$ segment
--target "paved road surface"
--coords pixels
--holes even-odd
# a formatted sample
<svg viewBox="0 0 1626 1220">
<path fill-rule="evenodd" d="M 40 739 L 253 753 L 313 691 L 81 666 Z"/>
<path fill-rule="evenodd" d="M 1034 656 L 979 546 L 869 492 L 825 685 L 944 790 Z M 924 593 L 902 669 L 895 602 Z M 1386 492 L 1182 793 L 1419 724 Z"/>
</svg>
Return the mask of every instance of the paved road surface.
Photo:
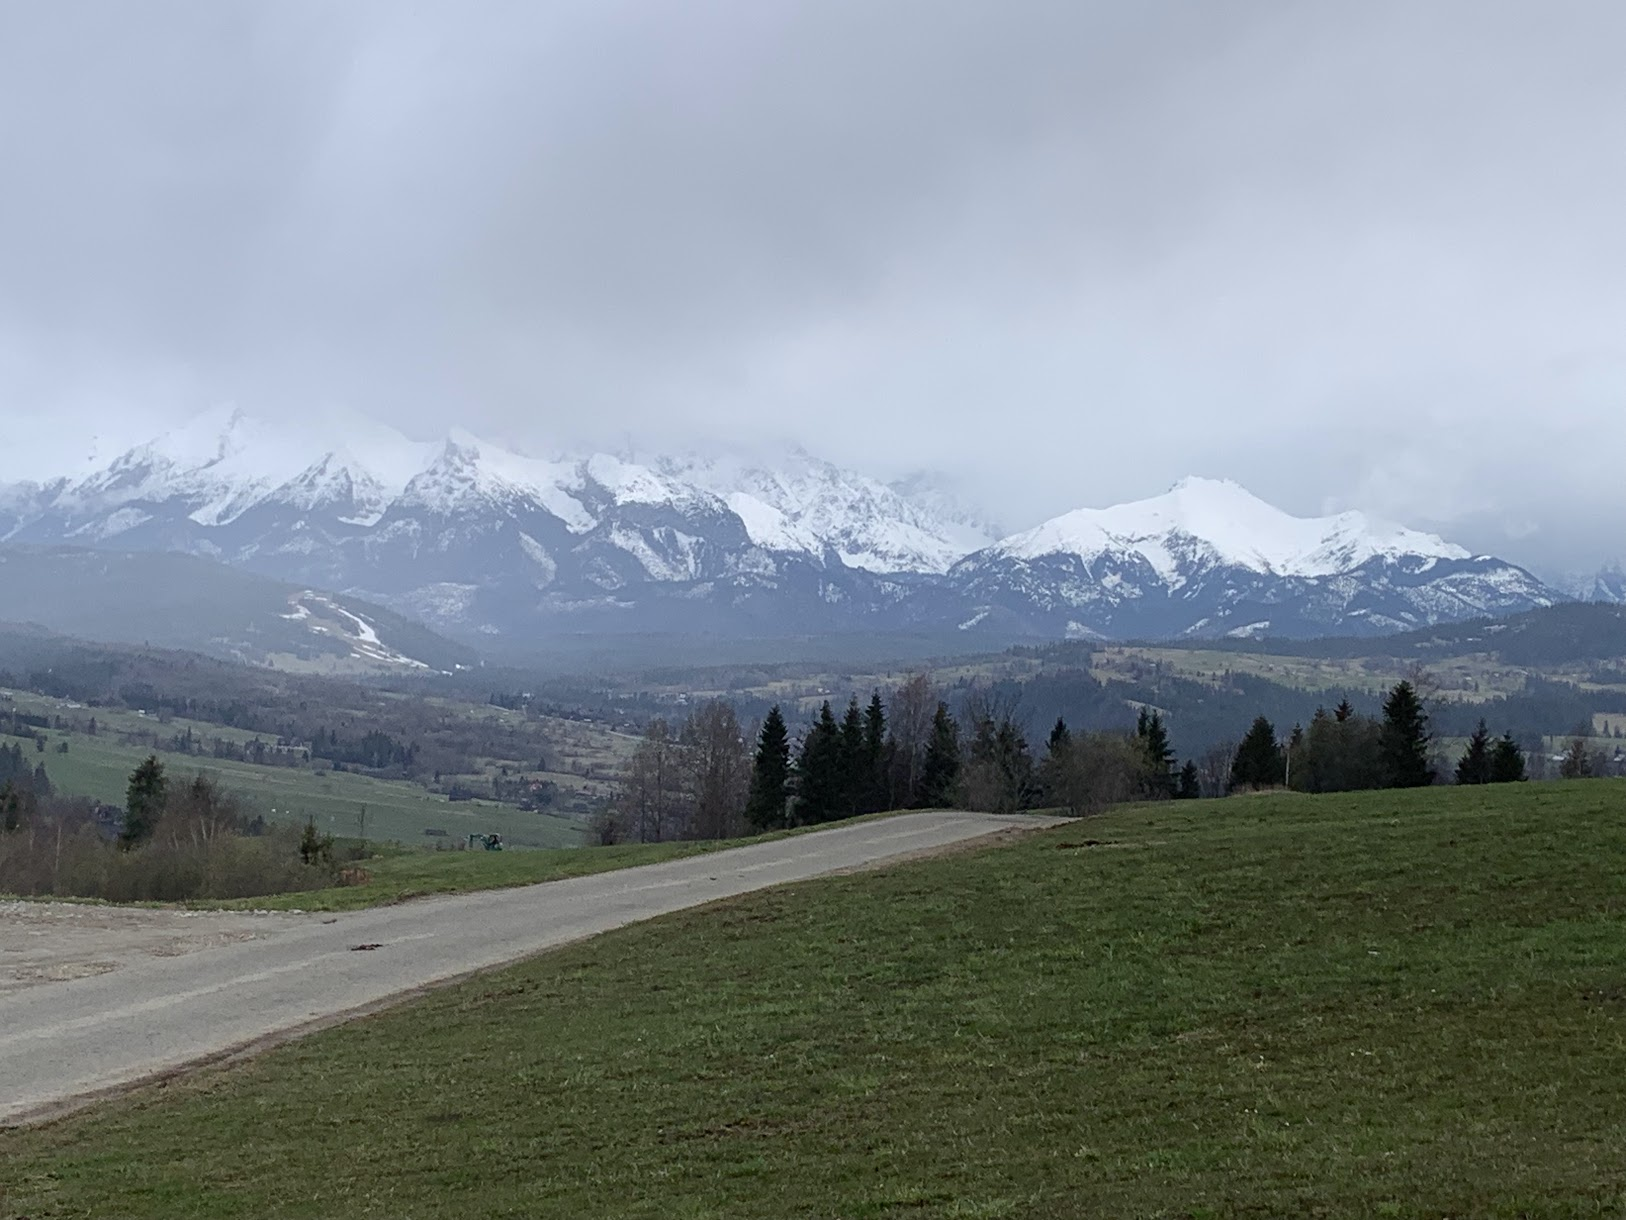
<svg viewBox="0 0 1626 1220">
<path fill-rule="evenodd" d="M 42 981 L 0 994 L 0 1126 L 49 1117 L 99 1094 L 381 1005 L 391 997 L 654 916 L 772 886 L 952 845 L 1040 819 L 961 813 L 921 813 L 858 824 L 676 861 L 527 887 L 432 899 L 335 916 L 260 917 L 250 939 L 226 940 L 184 955 L 148 957 L 135 966 L 106 962 L 104 973 Z M 22 940 L 25 919 L 0 910 L 0 944 Z"/>
</svg>

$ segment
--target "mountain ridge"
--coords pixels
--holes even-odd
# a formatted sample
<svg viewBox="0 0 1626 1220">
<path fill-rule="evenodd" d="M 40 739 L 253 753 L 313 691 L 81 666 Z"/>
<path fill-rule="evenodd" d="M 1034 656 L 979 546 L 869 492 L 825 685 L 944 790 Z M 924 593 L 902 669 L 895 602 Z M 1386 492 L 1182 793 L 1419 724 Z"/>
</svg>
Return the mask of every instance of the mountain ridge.
<svg viewBox="0 0 1626 1220">
<path fill-rule="evenodd" d="M 89 475 L 0 488 L 0 541 L 191 552 L 279 580 L 335 589 L 387 605 L 466 641 L 559 631 L 835 632 L 948 629 L 982 637 L 1125 638 L 1394 631 L 1460 618 L 1532 609 L 1564 598 L 1518 566 L 1355 511 L 1318 518 L 1293 517 L 1228 480 L 1186 478 L 1162 495 L 1102 509 L 1083 508 L 1004 538 L 925 475 L 890 484 L 794 449 L 769 461 L 689 455 L 528 457 L 455 429 L 439 444 L 412 441 L 384 425 L 345 416 L 323 437 L 223 409 L 123 453 Z"/>
</svg>

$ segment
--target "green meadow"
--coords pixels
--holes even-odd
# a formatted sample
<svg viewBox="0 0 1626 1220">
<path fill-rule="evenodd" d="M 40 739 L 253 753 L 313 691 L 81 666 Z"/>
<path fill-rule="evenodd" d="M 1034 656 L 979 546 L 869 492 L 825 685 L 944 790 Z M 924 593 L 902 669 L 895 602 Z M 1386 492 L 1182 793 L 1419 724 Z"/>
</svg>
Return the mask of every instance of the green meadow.
<svg viewBox="0 0 1626 1220">
<path fill-rule="evenodd" d="M 134 1093 L 53 1125 L 0 1134 L 0 1217 L 88 1217 L 1431 1217 L 1621 1216 L 1626 1201 L 1626 782 L 1588 782 L 1326 796 L 1276 795 L 1131 807 L 994 846 L 778 889 L 604 935 L 226 1067 Z"/>
</svg>

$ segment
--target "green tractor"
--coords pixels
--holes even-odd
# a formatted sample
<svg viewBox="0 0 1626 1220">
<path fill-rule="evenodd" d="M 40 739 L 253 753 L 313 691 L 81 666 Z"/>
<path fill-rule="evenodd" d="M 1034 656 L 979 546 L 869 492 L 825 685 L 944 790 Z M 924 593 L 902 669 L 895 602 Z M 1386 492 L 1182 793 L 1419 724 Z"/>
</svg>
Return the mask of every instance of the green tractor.
<svg viewBox="0 0 1626 1220">
<path fill-rule="evenodd" d="M 503 847 L 501 835 L 496 833 L 484 834 L 472 833 L 467 836 L 469 850 L 502 851 Z"/>
</svg>

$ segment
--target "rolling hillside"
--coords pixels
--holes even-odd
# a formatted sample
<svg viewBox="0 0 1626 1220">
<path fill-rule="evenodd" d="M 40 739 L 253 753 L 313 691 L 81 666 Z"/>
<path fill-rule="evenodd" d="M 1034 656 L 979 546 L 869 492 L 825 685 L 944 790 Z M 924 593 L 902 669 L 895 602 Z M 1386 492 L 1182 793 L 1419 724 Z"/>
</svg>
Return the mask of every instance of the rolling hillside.
<svg viewBox="0 0 1626 1220">
<path fill-rule="evenodd" d="M 107 642 L 189 650 L 249 664 L 309 673 L 382 673 L 422 670 L 450 671 L 475 662 L 473 652 L 400 615 L 363 601 L 268 579 L 195 556 L 165 552 L 137 553 L 66 547 L 9 546 L 0 549 L 0 622 L 38 624 L 56 633 Z"/>
</svg>

